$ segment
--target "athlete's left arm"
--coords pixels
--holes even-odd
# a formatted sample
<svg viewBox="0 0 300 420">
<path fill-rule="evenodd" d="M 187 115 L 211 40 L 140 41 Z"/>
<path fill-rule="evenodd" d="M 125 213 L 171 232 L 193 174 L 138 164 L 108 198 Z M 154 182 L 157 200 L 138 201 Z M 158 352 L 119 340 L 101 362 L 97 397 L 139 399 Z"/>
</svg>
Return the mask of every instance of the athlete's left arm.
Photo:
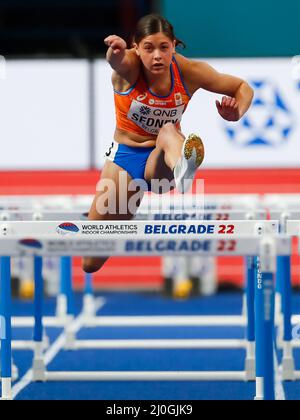
<svg viewBox="0 0 300 420">
<path fill-rule="evenodd" d="M 216 105 L 219 113 L 225 120 L 232 121 L 238 121 L 247 111 L 251 105 L 254 94 L 254 92 L 247 82 L 239 78 L 229 75 L 220 73 L 206 63 L 193 61 L 194 60 L 180 59 L 183 75 L 189 87 L 193 93 L 199 89 L 202 88 L 208 91 L 224 95 L 221 102 L 216 101 Z"/>
</svg>

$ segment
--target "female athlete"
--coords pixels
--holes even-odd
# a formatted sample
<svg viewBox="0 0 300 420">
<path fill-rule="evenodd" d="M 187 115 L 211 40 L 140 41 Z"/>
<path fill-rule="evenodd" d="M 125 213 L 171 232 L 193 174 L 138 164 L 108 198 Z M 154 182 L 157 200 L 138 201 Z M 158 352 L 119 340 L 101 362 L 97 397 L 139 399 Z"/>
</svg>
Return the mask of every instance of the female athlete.
<svg viewBox="0 0 300 420">
<path fill-rule="evenodd" d="M 102 174 L 100 185 L 113 185 L 113 187 L 99 188 L 96 195 L 89 214 L 89 220 L 129 220 L 133 218 L 138 208 L 140 201 L 132 208 L 129 204 L 130 200 L 137 191 L 132 191 L 131 183 L 143 180 L 143 185 L 140 189 L 140 199 L 146 189 L 155 193 L 166 192 L 156 187 L 155 181 L 168 180 L 170 184 L 169 190 L 176 187 L 179 192 L 183 193 L 189 190 L 197 170 L 204 158 L 204 147 L 199 136 L 192 134 L 186 137 L 181 131 L 180 124 L 182 116 L 195 92 L 201 89 L 224 95 L 222 101 L 216 101 L 216 108 L 221 117 L 228 121 L 238 121 L 246 112 L 250 106 L 253 98 L 253 89 L 243 80 L 233 76 L 219 73 L 206 63 L 188 59 L 176 52 L 176 47 L 183 43 L 175 37 L 173 26 L 160 15 L 149 15 L 142 18 L 138 23 L 134 34 L 132 48 L 127 48 L 126 42 L 117 35 L 108 36 L 104 42 L 108 47 L 107 60 L 113 70 L 112 81 L 114 92 L 116 115 L 116 128 L 113 142 L 106 155 L 107 159 Z M 103 266 L 108 258 L 83 258 L 83 271 L 90 273 L 97 271 Z M 120 201 L 120 196 L 127 190 L 125 206 Z M 110 184 L 104 183 L 108 180 Z"/>
</svg>

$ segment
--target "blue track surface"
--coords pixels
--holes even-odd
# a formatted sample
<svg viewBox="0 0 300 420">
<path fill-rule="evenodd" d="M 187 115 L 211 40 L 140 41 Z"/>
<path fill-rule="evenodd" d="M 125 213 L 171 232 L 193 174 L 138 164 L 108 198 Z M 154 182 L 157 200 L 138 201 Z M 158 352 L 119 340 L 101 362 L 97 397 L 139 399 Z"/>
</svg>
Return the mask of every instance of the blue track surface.
<svg viewBox="0 0 300 420">
<path fill-rule="evenodd" d="M 70 400 L 74 399 L 95 400 L 252 400 L 255 393 L 255 383 L 212 382 L 79 382 L 58 382 L 54 383 L 30 383 L 16 398 L 20 400 Z M 233 350 L 93 350 L 71 352 L 61 351 L 48 366 L 49 370 L 61 371 L 69 370 L 82 371 L 157 370 L 206 370 L 232 370 L 236 371 L 244 369 L 244 351 Z M 100 311 L 100 315 L 222 315 L 240 315 L 243 297 L 239 294 L 222 294 L 209 298 L 196 298 L 186 301 L 174 301 L 156 295 L 136 293 L 113 293 L 102 295 L 106 302 Z M 121 328 L 103 327 L 105 328 L 83 329 L 78 332 L 78 339 L 123 339 L 195 338 L 244 338 L 244 332 L 242 328 L 147 327 Z M 32 354 L 26 351 L 14 352 L 14 360 L 20 371 L 21 377 L 30 369 Z M 288 383 L 284 385 L 287 399 L 300 399 L 300 382 L 298 383 Z M 14 302 L 14 312 L 17 315 L 27 316 L 32 314 L 32 305 L 19 302 Z M 14 330 L 14 339 L 32 338 L 32 332 L 28 329 Z M 55 302 L 49 299 L 45 304 L 44 315 L 54 315 Z M 48 329 L 47 333 L 52 344 L 62 332 L 58 329 Z M 294 312 L 300 313 L 300 296 L 296 295 L 293 302 Z M 76 296 L 76 310 L 78 315 L 81 307 L 81 298 Z M 300 369 L 300 352 L 296 351 L 297 370 Z"/>
</svg>

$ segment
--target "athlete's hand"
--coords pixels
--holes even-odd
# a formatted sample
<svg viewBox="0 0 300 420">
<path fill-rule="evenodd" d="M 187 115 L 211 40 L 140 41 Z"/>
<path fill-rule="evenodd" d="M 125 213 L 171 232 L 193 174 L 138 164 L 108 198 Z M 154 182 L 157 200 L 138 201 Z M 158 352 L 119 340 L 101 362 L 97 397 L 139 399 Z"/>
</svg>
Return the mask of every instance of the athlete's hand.
<svg viewBox="0 0 300 420">
<path fill-rule="evenodd" d="M 234 98 L 223 96 L 221 104 L 217 99 L 216 104 L 218 111 L 222 118 L 228 121 L 238 121 L 240 118 L 240 116 L 238 104 L 235 98 Z"/>
<path fill-rule="evenodd" d="M 121 37 L 114 35 L 109 35 L 104 41 L 104 42 L 108 47 L 112 48 L 114 54 L 117 54 L 121 52 L 122 51 L 126 50 L 127 46 L 126 42 Z"/>
</svg>

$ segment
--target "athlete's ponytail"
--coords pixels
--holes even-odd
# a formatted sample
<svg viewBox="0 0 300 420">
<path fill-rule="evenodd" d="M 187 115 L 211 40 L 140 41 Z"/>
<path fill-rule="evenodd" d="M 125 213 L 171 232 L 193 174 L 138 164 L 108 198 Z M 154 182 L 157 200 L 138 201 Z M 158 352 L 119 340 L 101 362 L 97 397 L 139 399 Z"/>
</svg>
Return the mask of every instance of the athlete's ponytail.
<svg viewBox="0 0 300 420">
<path fill-rule="evenodd" d="M 180 46 L 184 48 L 187 46 L 175 36 L 174 29 L 171 23 L 161 16 L 156 14 L 150 14 L 140 19 L 137 25 L 133 38 L 133 43 L 139 44 L 146 36 L 153 35 L 160 32 L 164 33 L 171 41 L 176 41 L 176 47 Z"/>
</svg>

